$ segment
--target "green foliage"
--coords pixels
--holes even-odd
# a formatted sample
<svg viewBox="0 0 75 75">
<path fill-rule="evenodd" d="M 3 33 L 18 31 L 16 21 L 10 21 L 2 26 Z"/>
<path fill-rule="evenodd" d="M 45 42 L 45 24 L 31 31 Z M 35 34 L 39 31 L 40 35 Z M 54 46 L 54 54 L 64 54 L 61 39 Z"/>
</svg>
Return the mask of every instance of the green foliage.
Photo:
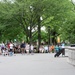
<svg viewBox="0 0 75 75">
<path fill-rule="evenodd" d="M 75 30 L 74 29 L 75 26 L 74 23 L 75 25 L 74 18 L 75 20 L 74 16 L 75 14 L 73 10 L 74 10 L 72 3 L 68 0 L 15 0 L 11 2 L 10 2 L 6 0 L 3 1 L 5 2 L 0 2 L 0 32 L 1 40 L 3 39 L 7 40 L 5 39 L 12 39 L 16 38 L 20 40 L 25 39 L 26 41 L 29 40 L 29 34 L 30 36 L 29 32 L 28 27 L 32 26 L 32 30 L 33 29 L 38 26 L 39 22 L 41 25 L 41 27 L 44 26 L 46 27 L 46 32 L 48 32 L 47 28 L 49 27 L 47 26 L 50 26 L 51 34 L 49 35 L 53 38 L 55 38 L 59 35 L 60 35 L 62 40 L 67 40 L 73 43 L 75 42 L 74 39 L 75 38 L 74 35 Z M 37 36 L 38 38 L 37 30 L 34 30 L 36 31 L 32 33 L 32 37 L 33 41 L 37 40 L 38 39 Z M 42 40 L 48 40 L 48 36 L 45 36 L 49 33 L 41 32 L 41 36 Z M 42 21 L 39 21 L 39 20 L 42 15 L 43 19 Z M 71 33 L 71 35 L 68 34 Z"/>
</svg>

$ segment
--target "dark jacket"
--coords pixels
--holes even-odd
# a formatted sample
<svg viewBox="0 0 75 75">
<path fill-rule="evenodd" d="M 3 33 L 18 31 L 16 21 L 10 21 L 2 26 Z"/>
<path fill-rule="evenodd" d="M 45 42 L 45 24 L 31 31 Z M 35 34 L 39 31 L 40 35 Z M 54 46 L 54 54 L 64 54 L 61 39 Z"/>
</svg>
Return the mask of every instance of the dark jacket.
<svg viewBox="0 0 75 75">
<path fill-rule="evenodd" d="M 23 48 L 25 48 L 25 43 L 22 43 L 20 47 Z"/>
</svg>

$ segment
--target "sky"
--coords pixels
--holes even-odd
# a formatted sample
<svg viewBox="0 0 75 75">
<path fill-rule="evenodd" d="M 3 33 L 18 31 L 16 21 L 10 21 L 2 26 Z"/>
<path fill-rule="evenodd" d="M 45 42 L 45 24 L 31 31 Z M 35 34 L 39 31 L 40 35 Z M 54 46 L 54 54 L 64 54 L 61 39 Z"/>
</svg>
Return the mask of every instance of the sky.
<svg viewBox="0 0 75 75">
<path fill-rule="evenodd" d="M 11 1 L 13 4 L 14 0 L 8 0 L 6 1 Z M 3 2 L 3 0 L 0 0 L 1 1 Z"/>
</svg>

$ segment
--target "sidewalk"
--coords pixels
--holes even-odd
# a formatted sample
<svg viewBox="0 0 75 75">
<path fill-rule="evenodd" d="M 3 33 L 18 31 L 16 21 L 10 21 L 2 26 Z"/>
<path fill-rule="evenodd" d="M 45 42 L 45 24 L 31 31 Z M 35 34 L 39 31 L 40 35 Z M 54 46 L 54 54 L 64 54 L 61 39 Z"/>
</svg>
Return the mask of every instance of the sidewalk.
<svg viewBox="0 0 75 75">
<path fill-rule="evenodd" d="M 50 53 L 46 54 L 39 54 L 29 55 L 25 55 L 17 54 L 16 56 L 8 57 L 9 56 L 6 57 L 0 56 L 0 74 L 3 75 L 75 75 L 75 67 L 70 64 L 68 62 L 67 63 L 68 57 L 62 57 L 62 56 L 54 58 L 54 54 Z"/>
</svg>

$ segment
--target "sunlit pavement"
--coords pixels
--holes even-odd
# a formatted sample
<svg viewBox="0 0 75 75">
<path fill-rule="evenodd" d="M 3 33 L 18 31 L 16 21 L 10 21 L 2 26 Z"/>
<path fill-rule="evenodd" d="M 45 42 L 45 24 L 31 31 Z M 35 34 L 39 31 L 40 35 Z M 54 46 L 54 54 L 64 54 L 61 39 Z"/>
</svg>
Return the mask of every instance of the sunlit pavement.
<svg viewBox="0 0 75 75">
<path fill-rule="evenodd" d="M 62 57 L 60 54 L 60 57 L 58 57 L 54 58 L 54 53 L 46 53 L 48 54 L 44 53 L 46 54 L 33 54 L 35 55 L 28 54 L 30 55 L 24 54 L 26 55 L 17 54 L 13 56 L 9 57 L 9 56 L 4 57 L 6 56 L 0 56 L 0 75 L 75 75 L 75 67 L 70 64 L 67 62 L 68 58 L 69 57 Z"/>
</svg>

